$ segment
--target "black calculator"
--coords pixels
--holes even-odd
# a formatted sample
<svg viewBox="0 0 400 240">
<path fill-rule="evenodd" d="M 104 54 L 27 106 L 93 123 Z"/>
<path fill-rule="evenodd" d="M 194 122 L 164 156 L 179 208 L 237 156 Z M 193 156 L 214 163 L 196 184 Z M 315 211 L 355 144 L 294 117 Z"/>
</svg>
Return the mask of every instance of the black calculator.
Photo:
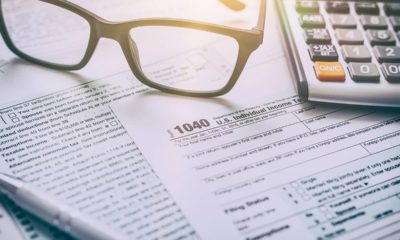
<svg viewBox="0 0 400 240">
<path fill-rule="evenodd" d="M 277 0 L 276 4 L 280 14 L 282 27 L 286 43 L 286 51 L 291 63 L 291 67 L 300 97 L 306 100 L 325 102 L 361 105 L 400 107 L 400 1 L 325 1 Z"/>
</svg>

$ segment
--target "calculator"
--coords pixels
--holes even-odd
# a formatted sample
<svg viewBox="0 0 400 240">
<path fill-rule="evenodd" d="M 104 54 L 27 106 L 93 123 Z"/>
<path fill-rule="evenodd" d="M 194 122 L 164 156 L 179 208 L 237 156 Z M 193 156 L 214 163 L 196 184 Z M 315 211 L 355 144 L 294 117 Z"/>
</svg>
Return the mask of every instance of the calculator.
<svg viewBox="0 0 400 240">
<path fill-rule="evenodd" d="M 277 0 L 276 4 L 278 8 L 285 40 L 286 51 L 299 94 L 303 99 L 313 101 L 361 105 L 396 107 L 400 107 L 400 1 L 321 1 Z"/>
</svg>

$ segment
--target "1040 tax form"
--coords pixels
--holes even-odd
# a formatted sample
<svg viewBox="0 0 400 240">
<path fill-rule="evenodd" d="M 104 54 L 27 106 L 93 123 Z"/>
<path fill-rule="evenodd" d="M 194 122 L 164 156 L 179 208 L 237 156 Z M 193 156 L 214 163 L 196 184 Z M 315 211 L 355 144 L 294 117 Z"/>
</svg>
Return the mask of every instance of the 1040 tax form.
<svg viewBox="0 0 400 240">
<path fill-rule="evenodd" d="M 370 239 L 400 239 L 400 112 L 396 110 L 321 104 L 302 102 L 297 96 L 246 103 L 214 100 L 201 101 L 150 93 L 128 99 L 113 106 L 114 111 L 194 227 L 204 239 L 226 239 L 236 233 L 238 239 L 299 239 L 351 239 L 355 238 Z"/>
<path fill-rule="evenodd" d="M 79 211 L 124 233 L 133 239 L 198 239 L 197 230 L 193 228 L 172 197 L 110 108 L 109 105 L 127 97 L 149 91 L 133 75 L 118 45 L 112 41 L 101 40 L 93 58 L 85 68 L 76 72 L 55 71 L 24 62 L 12 54 L 0 39 L 0 169 L 33 184 Z M 162 0 L 99 0 L 95 1 L 75 0 L 78 4 L 111 21 L 121 21 L 149 17 L 169 17 L 216 22 L 224 25 L 240 27 L 253 26 L 257 17 L 258 5 L 256 1 L 249 0 L 245 11 L 219 14 L 227 9 L 216 0 Z M 266 37 L 268 44 L 263 45 L 251 58 L 238 86 L 231 94 L 247 96 L 250 90 L 255 98 L 269 94 L 264 88 L 273 86 L 274 92 L 292 87 L 286 66 L 282 72 L 282 81 L 272 83 L 259 76 L 286 64 L 279 41 L 273 7 L 269 7 L 268 22 L 276 28 L 269 28 Z M 0 201 L 5 207 L 4 218 L 0 220 L 0 229 L 10 230 L 15 222 L 14 230 L 0 233 L 8 239 L 33 239 L 38 240 L 69 239 L 52 227 L 39 221 L 0 196 Z M 201 69 L 186 60 L 186 68 L 174 69 L 174 62 L 182 60 L 179 56 L 172 56 L 159 64 L 171 63 L 166 69 L 173 70 L 182 80 L 193 71 L 208 72 L 218 68 L 221 56 L 205 54 L 213 45 L 208 44 L 191 50 L 181 55 L 204 60 Z M 40 31 L 24 31 L 40 20 L 44 23 L 49 19 L 46 12 L 24 11 L 25 0 L 15 1 L 13 11 L 16 22 L 21 22 L 20 33 L 24 34 L 25 44 L 29 45 L 49 29 L 46 24 L 40 24 Z M 49 36 L 57 42 L 59 30 Z M 75 28 L 69 28 L 62 32 L 66 35 Z M 53 53 L 44 46 L 41 52 Z M 20 232 L 22 236 L 7 237 Z M 254 89 L 260 90 L 256 95 Z"/>
<path fill-rule="evenodd" d="M 33 184 L 83 213 L 123 232 L 133 239 L 217 239 L 307 238 L 362 237 L 398 239 L 398 158 L 398 113 L 379 109 L 351 109 L 343 106 L 319 105 L 301 102 L 291 93 L 282 93 L 293 87 L 275 26 L 273 2 L 269 0 L 266 42 L 250 59 L 245 71 L 232 92 L 222 98 L 209 100 L 167 97 L 153 93 L 134 78 L 117 44 L 111 41 L 102 40 L 94 57 L 87 67 L 77 72 L 60 72 L 36 66 L 19 60 L 0 41 L 0 91 L 0 169 Z M 249 8 L 243 12 L 232 12 L 233 18 L 218 12 L 224 6 L 213 0 L 173 1 L 185 6 L 154 0 L 82 1 L 75 1 L 106 18 L 117 21 L 135 18 L 158 16 L 189 17 L 199 20 L 215 16 L 225 18 L 217 21 L 229 25 L 253 25 L 247 16 L 257 16 L 256 1 L 247 0 Z M 31 216 L 15 208 L 13 204 L 0 198 L 5 207 L 4 215 L 10 215 L 23 235 L 20 239 L 62 239 L 62 235 Z M 206 60 L 200 69 L 187 60 L 187 68 L 174 70 L 173 57 L 165 59 L 171 62 L 168 68 L 176 71 L 182 77 L 193 71 L 212 71 L 217 68 L 221 56 L 204 54 L 213 44 L 190 50 L 185 56 Z M 30 21 L 23 21 L 31 12 L 18 12 L 20 4 L 16 4 L 15 18 L 25 24 L 20 29 L 28 29 Z M 26 34 L 26 44 L 43 32 L 20 31 Z M 3 221 L 0 229 L 11 229 L 13 221 Z M 35 13 L 34 19 L 46 19 L 46 13 Z M 272 94 L 279 94 L 278 100 L 267 100 Z M 9 231 L 5 236 L 18 235 L 17 231 Z M 135 95 L 139 96 L 133 100 L 128 98 Z"/>
</svg>

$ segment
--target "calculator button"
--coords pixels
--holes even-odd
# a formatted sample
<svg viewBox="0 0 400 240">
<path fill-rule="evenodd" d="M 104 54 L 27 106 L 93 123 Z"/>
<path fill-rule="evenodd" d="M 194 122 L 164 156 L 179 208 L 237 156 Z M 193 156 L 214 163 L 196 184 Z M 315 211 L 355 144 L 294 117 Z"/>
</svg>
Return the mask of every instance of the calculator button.
<svg viewBox="0 0 400 240">
<path fill-rule="evenodd" d="M 340 45 L 361 45 L 364 43 L 364 39 L 360 31 L 356 30 L 351 30 L 337 29 L 336 32 L 336 37 Z"/>
<path fill-rule="evenodd" d="M 372 58 L 372 57 L 369 50 L 366 46 L 344 46 L 342 47 L 342 51 L 345 61 L 348 62 L 371 62 Z"/>
<path fill-rule="evenodd" d="M 365 15 L 360 17 L 361 24 L 363 25 L 364 29 L 387 29 L 388 27 L 385 17 L 379 16 L 367 16 Z"/>
<path fill-rule="evenodd" d="M 400 63 L 385 63 L 383 64 L 382 65 L 382 70 L 387 81 L 394 83 L 400 83 Z"/>
<path fill-rule="evenodd" d="M 390 17 L 390 21 L 395 31 L 400 31 L 400 17 Z"/>
<path fill-rule="evenodd" d="M 346 77 L 346 74 L 341 63 L 337 62 L 316 62 L 314 66 L 314 68 L 317 78 L 321 81 L 339 81 L 344 82 Z"/>
<path fill-rule="evenodd" d="M 345 2 L 338 1 L 335 1 L 331 2 L 327 2 L 325 6 L 328 13 L 339 13 L 346 14 L 350 12 L 349 4 Z"/>
<path fill-rule="evenodd" d="M 296 10 L 300 13 L 318 13 L 319 11 L 319 6 L 318 2 L 314 1 L 297 1 L 296 4 Z"/>
<path fill-rule="evenodd" d="M 351 77 L 355 82 L 379 82 L 380 78 L 380 74 L 378 69 L 376 65 L 373 63 L 351 63 L 348 65 L 348 69 Z"/>
<path fill-rule="evenodd" d="M 396 43 L 396 41 L 393 35 L 390 31 L 384 30 L 368 30 L 367 33 L 368 38 L 372 46 L 379 45 L 395 45 Z"/>
<path fill-rule="evenodd" d="M 338 59 L 338 54 L 334 45 L 317 44 L 313 44 L 309 46 L 309 52 L 310 56 L 313 61 L 337 61 Z"/>
<path fill-rule="evenodd" d="M 305 29 L 304 34 L 305 40 L 307 44 L 327 44 L 331 43 L 331 37 L 327 29 Z"/>
<path fill-rule="evenodd" d="M 330 17 L 330 19 L 331 23 L 334 28 L 356 28 L 357 26 L 356 20 L 355 19 L 352 15 L 336 14 L 332 14 Z"/>
<path fill-rule="evenodd" d="M 379 14 L 379 8 L 377 4 L 376 3 L 368 2 L 363 2 L 359 3 L 355 3 L 355 8 L 357 13 L 360 14 Z"/>
<path fill-rule="evenodd" d="M 374 47 L 374 50 L 377 60 L 381 63 L 385 62 L 390 63 L 399 63 L 400 61 L 400 49 L 399 47 L 391 46 L 378 46 Z"/>
<path fill-rule="evenodd" d="M 300 22 L 302 27 L 305 28 L 324 28 L 325 26 L 325 21 L 322 15 L 318 14 L 313 14 L 311 15 L 301 15 L 300 18 Z"/>
<path fill-rule="evenodd" d="M 400 3 L 386 3 L 384 6 L 385 11 L 387 15 L 400 15 Z"/>
</svg>

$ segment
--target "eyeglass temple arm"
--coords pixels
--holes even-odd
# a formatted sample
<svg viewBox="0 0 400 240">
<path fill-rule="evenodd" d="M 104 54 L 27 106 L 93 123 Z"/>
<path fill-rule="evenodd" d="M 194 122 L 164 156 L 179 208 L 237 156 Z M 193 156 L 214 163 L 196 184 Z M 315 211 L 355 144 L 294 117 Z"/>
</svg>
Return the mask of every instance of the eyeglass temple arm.
<svg viewBox="0 0 400 240">
<path fill-rule="evenodd" d="M 246 5 L 238 0 L 218 0 L 222 3 L 229 8 L 236 11 L 240 11 L 244 9 L 246 6 Z"/>
<path fill-rule="evenodd" d="M 263 32 L 265 28 L 266 16 L 266 4 L 267 6 L 266 0 L 261 0 L 260 5 L 259 15 L 257 25 L 255 29 Z"/>
<path fill-rule="evenodd" d="M 255 29 L 262 31 L 264 30 L 266 18 L 266 0 L 261 0 L 260 3 L 260 9 L 258 21 L 256 26 Z M 245 3 L 244 3 L 239 0 L 218 0 L 226 6 L 233 10 L 237 11 L 241 11 L 242 10 L 246 7 Z"/>
</svg>

